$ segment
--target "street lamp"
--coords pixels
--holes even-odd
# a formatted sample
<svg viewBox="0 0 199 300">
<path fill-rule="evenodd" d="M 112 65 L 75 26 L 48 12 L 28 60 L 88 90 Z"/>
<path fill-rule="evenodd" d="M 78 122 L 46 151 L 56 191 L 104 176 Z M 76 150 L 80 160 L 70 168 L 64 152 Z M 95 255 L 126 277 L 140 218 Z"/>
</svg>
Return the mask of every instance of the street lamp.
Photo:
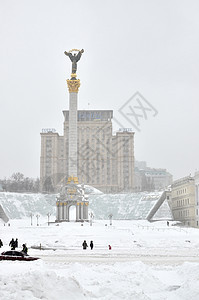
<svg viewBox="0 0 199 300">
<path fill-rule="evenodd" d="M 112 220 L 113 214 L 111 214 L 108 216 L 110 221 L 110 227 L 112 224 Z"/>
<path fill-rule="evenodd" d="M 89 213 L 90 217 L 90 226 L 92 226 L 92 221 L 94 217 L 94 215 L 91 211 L 91 213 Z"/>
<path fill-rule="evenodd" d="M 50 215 L 52 214 L 48 213 L 47 215 L 48 219 L 48 225 L 49 227 L 49 223 Z"/>
<path fill-rule="evenodd" d="M 38 220 L 40 216 L 39 214 L 36 215 L 37 221 L 37 226 L 39 226 Z"/>
<path fill-rule="evenodd" d="M 30 214 L 31 220 L 31 227 L 33 225 L 32 218 L 34 215 L 33 213 Z"/>
</svg>

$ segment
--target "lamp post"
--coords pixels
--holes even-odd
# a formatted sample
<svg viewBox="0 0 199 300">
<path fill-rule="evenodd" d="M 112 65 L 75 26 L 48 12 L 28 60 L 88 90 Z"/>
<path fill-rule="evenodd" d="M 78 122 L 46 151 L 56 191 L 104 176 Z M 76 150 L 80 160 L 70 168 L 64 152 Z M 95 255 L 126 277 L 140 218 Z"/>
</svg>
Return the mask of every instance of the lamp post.
<svg viewBox="0 0 199 300">
<path fill-rule="evenodd" d="M 33 225 L 32 218 L 34 215 L 33 213 L 30 214 L 31 222 L 31 227 Z"/>
<path fill-rule="evenodd" d="M 48 225 L 49 227 L 49 223 L 50 215 L 52 214 L 48 213 L 47 215 L 48 219 Z"/>
<path fill-rule="evenodd" d="M 39 214 L 36 215 L 37 221 L 37 226 L 39 226 L 38 220 L 40 216 Z"/>
<path fill-rule="evenodd" d="M 94 215 L 91 211 L 91 213 L 89 213 L 90 217 L 90 226 L 92 226 L 92 221 L 94 217 Z"/>
<path fill-rule="evenodd" d="M 110 227 L 112 224 L 112 220 L 113 214 L 111 214 L 108 216 L 110 221 Z"/>
</svg>

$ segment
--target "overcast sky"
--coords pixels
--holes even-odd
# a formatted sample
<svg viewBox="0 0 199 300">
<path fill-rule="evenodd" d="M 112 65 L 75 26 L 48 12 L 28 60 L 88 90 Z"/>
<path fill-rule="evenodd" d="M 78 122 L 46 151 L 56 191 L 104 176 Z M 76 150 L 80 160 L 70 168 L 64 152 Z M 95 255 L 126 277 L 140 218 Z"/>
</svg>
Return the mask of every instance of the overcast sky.
<svg viewBox="0 0 199 300">
<path fill-rule="evenodd" d="M 135 0 L 99 0 L 70 1 L 64 0 L 17 0 L 0 0 L 0 140 L 0 178 L 9 177 L 15 172 L 22 172 L 25 176 L 34 177 L 39 176 L 40 160 L 40 133 L 43 128 L 55 128 L 59 134 L 63 136 L 63 119 L 62 110 L 68 109 L 68 94 L 66 79 L 70 77 L 71 69 L 71 62 L 64 52 L 74 48 L 86 50 L 78 64 L 77 74 L 81 81 L 81 85 L 78 96 L 78 109 L 111 109 L 123 127 L 132 127 L 135 132 L 135 156 L 137 160 L 145 160 L 150 167 L 165 168 L 177 179 L 199 170 L 199 0 L 194 0 Z M 148 113 L 146 120 L 140 118 L 140 131 L 136 131 L 118 111 L 138 90 L 158 112 L 156 116 Z"/>
</svg>

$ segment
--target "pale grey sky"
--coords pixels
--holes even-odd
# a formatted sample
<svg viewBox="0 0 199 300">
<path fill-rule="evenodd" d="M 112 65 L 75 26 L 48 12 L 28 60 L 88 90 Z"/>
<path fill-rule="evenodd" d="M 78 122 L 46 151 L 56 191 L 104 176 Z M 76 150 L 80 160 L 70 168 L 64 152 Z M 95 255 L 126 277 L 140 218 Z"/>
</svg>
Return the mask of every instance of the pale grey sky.
<svg viewBox="0 0 199 300">
<path fill-rule="evenodd" d="M 63 135 L 63 121 L 62 110 L 68 109 L 68 94 L 66 82 L 71 72 L 71 63 L 63 52 L 73 48 L 86 49 L 78 65 L 78 77 L 81 81 L 79 96 L 79 109 L 113 109 L 115 117 L 123 123 L 118 110 L 137 90 L 159 111 L 156 117 L 149 116 L 147 120 L 141 122 L 141 132 L 135 133 L 135 156 L 137 160 L 146 160 L 149 166 L 165 168 L 174 175 L 175 179 L 188 175 L 199 168 L 199 140 L 198 135 L 199 83 L 199 1 L 195 0 L 125 0 L 121 1 L 107 0 L 96 1 L 38 0 L 0 0 L 0 109 L 0 178 L 9 177 L 14 172 L 21 172 L 30 177 L 39 177 L 40 151 L 40 133 L 43 128 L 55 128 L 59 134 Z M 130 127 L 128 123 L 123 127 Z"/>
</svg>

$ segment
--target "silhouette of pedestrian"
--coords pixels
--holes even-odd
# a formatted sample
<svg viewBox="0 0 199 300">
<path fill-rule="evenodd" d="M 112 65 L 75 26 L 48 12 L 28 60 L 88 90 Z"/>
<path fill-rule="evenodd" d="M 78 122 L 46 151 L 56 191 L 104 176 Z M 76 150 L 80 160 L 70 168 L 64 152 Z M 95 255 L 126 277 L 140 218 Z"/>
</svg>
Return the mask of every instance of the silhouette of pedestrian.
<svg viewBox="0 0 199 300">
<path fill-rule="evenodd" d="M 26 247 L 26 244 L 21 245 L 23 246 L 22 252 L 23 251 L 26 255 L 28 251 L 27 245 Z"/>
<path fill-rule="evenodd" d="M 92 240 L 90 243 L 90 247 L 92 251 L 94 245 Z"/>
<path fill-rule="evenodd" d="M 1 239 L 0 240 L 0 249 L 3 245 L 3 243 Z"/>
<path fill-rule="evenodd" d="M 15 244 L 15 248 L 18 248 L 18 239 L 16 237 Z"/>
<path fill-rule="evenodd" d="M 85 239 L 82 245 L 84 250 L 86 250 L 88 246 L 86 242 L 86 241 Z"/>
<path fill-rule="evenodd" d="M 11 250 L 15 250 L 15 242 L 13 238 L 12 239 L 9 244 L 10 247 L 11 245 Z"/>
</svg>

